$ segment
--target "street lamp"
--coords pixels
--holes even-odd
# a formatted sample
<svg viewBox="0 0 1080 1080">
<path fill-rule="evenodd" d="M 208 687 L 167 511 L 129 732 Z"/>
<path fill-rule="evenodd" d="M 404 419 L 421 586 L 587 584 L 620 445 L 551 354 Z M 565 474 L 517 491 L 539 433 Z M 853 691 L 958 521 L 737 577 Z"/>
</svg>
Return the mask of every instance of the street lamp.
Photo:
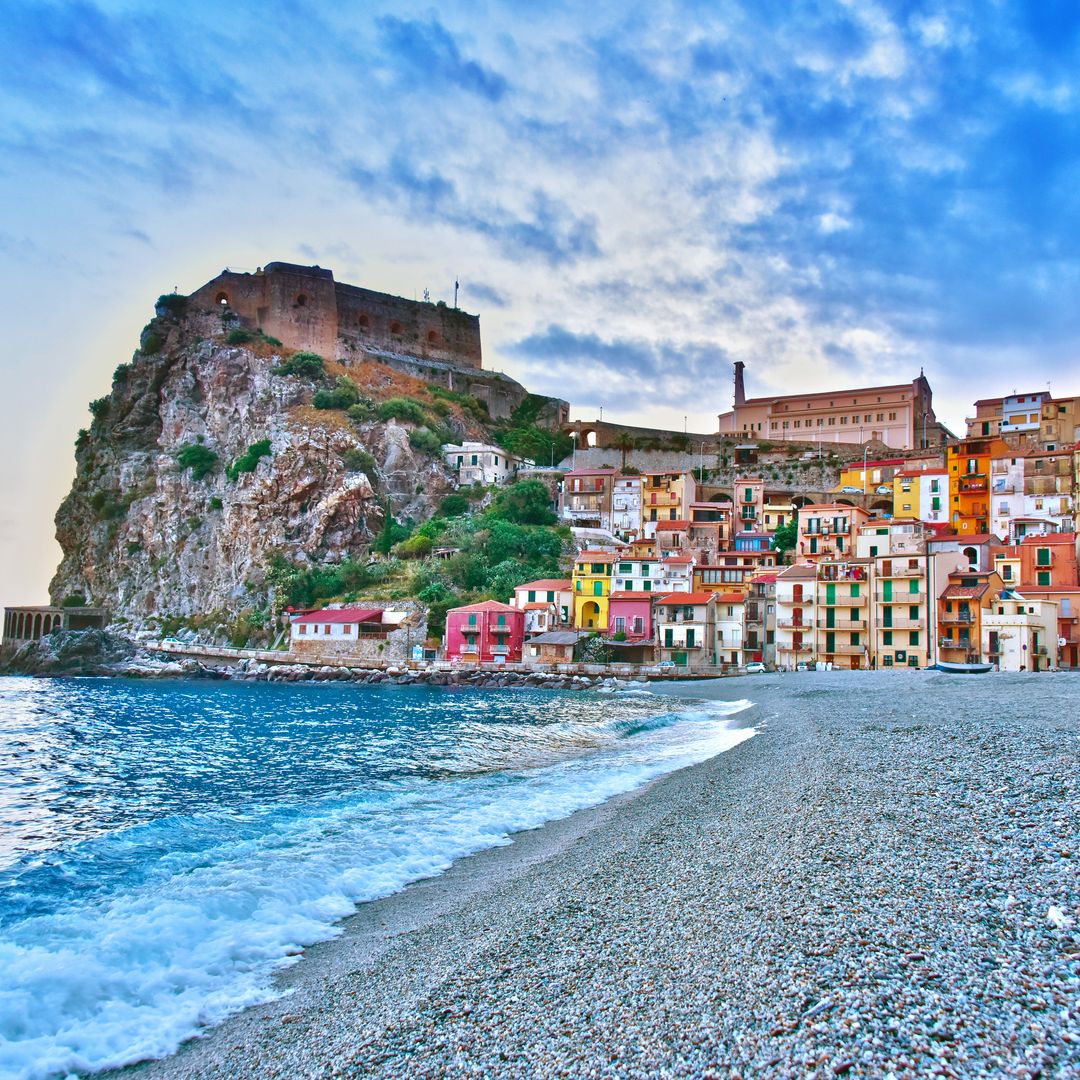
<svg viewBox="0 0 1080 1080">
<path fill-rule="evenodd" d="M 867 487 L 867 459 L 869 448 L 868 443 L 864 448 L 862 473 L 863 495 L 868 494 Z"/>
</svg>

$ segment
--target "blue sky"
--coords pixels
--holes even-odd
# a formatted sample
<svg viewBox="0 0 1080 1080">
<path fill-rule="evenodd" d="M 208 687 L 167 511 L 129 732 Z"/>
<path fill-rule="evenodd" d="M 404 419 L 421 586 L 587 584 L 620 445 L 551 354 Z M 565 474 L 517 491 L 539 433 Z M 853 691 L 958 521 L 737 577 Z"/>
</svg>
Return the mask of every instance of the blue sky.
<svg viewBox="0 0 1080 1080">
<path fill-rule="evenodd" d="M 924 366 L 945 420 L 960 426 L 973 398 L 1025 388 L 1080 394 L 1080 6 L 1073 0 L 968 3 L 748 2 L 539 4 L 256 4 L 36 3 L 7 0 L 0 10 L 0 251 L 4 309 L 0 588 L 6 602 L 40 600 L 57 556 L 50 519 L 73 473 L 72 439 L 117 363 L 127 359 L 160 291 L 193 289 L 227 265 L 251 268 L 275 259 L 321 263 L 342 279 L 385 291 L 450 299 L 456 275 L 464 308 L 481 313 L 486 364 L 571 401 L 576 415 L 613 417 L 710 430 L 730 399 L 732 361 L 745 360 L 750 393 L 911 378 Z"/>
</svg>

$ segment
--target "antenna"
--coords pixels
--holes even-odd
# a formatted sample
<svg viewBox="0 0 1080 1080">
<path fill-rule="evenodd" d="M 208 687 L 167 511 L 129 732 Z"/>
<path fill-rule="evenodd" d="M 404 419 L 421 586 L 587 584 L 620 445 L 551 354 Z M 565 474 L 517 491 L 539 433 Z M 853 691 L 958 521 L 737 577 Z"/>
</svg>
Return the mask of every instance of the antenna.
<svg viewBox="0 0 1080 1080">
<path fill-rule="evenodd" d="M 454 288 L 454 308 L 457 309 L 458 307 L 458 299 L 459 281 L 455 277 Z"/>
</svg>

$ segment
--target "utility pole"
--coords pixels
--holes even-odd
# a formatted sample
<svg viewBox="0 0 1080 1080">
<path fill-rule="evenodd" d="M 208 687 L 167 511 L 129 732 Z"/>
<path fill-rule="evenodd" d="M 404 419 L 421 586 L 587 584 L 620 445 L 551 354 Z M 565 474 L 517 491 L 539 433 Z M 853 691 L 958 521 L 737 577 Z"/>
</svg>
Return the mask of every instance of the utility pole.
<svg viewBox="0 0 1080 1080">
<path fill-rule="evenodd" d="M 459 282 L 455 277 L 454 288 L 454 308 L 457 309 L 458 307 L 458 300 Z"/>
</svg>

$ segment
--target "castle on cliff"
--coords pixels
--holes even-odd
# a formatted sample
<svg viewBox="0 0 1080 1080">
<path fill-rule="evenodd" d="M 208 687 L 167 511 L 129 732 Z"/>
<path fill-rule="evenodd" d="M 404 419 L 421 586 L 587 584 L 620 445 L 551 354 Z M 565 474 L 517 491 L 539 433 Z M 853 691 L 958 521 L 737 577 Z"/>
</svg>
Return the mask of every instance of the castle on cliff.
<svg viewBox="0 0 1080 1080">
<path fill-rule="evenodd" d="M 525 388 L 505 374 L 483 370 L 479 317 L 441 303 L 407 299 L 336 281 L 331 269 L 273 261 L 251 274 L 227 269 L 189 295 L 189 305 L 200 310 L 224 309 L 248 328 L 276 338 L 287 348 L 313 352 L 351 367 L 374 361 L 448 389 L 477 397 L 495 419 L 505 418 L 529 396 Z M 537 422 L 556 428 L 568 421 L 569 404 L 558 399 L 547 399 Z"/>
<path fill-rule="evenodd" d="M 190 301 L 197 307 L 225 306 L 231 309 L 246 323 L 278 339 L 288 348 L 315 352 L 327 358 L 345 360 L 358 348 L 439 361 L 458 367 L 481 369 L 482 363 L 479 317 L 439 303 L 418 302 L 335 281 L 332 270 L 273 261 L 253 274 L 226 270 L 191 294 Z"/>
</svg>

